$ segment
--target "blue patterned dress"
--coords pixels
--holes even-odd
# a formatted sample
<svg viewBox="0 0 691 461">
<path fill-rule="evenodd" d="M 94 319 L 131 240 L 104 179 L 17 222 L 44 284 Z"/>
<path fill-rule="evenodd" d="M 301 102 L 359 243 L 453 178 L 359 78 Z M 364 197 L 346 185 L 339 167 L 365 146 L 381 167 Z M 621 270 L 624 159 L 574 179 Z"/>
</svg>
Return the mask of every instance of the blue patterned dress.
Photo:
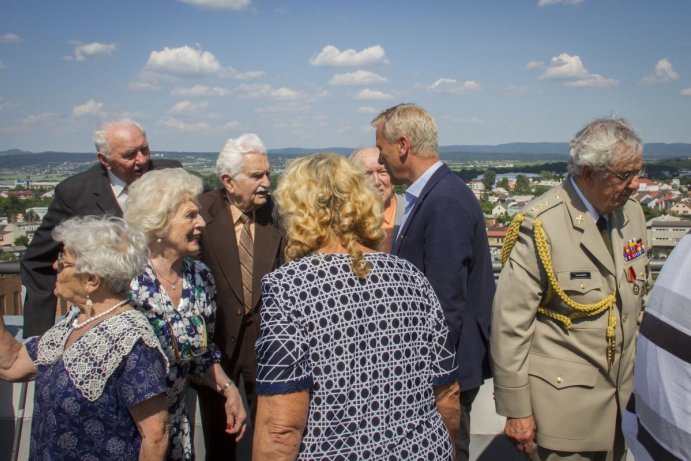
<svg viewBox="0 0 691 461">
<path fill-rule="evenodd" d="M 220 361 L 220 354 L 213 343 L 207 343 L 207 338 L 213 338 L 216 310 L 216 290 L 211 272 L 205 264 L 192 258 L 184 258 L 181 277 L 182 291 L 179 306 L 175 307 L 157 279 L 153 270 L 150 266 L 132 282 L 130 296 L 132 304 L 147 317 L 170 363 L 167 379 L 168 388 L 167 394 L 171 423 L 170 446 L 167 460 L 194 460 L 192 430 L 186 407 L 186 393 L 188 386 L 188 376 L 198 382 L 202 382 L 204 374 L 211 365 Z"/>
<path fill-rule="evenodd" d="M 79 309 L 73 308 L 65 317 L 41 337 L 31 337 L 25 344 L 28 353 L 37 368 L 29 460 L 138 460 L 142 438 L 128 410 L 135 406 L 166 391 L 166 362 L 157 340 L 145 318 L 137 311 L 126 311 L 110 317 L 89 329 L 68 348 L 63 348 L 72 331 L 71 323 L 79 314 Z"/>
<path fill-rule="evenodd" d="M 408 262 L 395 256 L 382 253 L 365 254 L 373 267 L 366 280 L 352 274 L 350 255 L 316 253 L 288 263 L 264 277 L 260 336 L 256 345 L 258 361 L 257 392 L 266 396 L 308 389 L 310 393 L 308 417 L 299 452 L 298 460 L 451 460 L 452 447 L 449 435 L 437 410 L 433 387 L 457 380 L 455 348 L 451 343 L 441 307 L 431 286 L 422 273 Z"/>
</svg>

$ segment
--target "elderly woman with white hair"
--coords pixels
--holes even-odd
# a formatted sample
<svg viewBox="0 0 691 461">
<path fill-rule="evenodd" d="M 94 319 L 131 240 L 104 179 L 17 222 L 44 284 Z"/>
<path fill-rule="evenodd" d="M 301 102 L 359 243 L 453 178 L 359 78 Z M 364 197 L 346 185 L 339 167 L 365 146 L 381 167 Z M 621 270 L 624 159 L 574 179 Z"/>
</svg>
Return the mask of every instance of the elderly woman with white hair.
<svg viewBox="0 0 691 461">
<path fill-rule="evenodd" d="M 94 460 L 164 460 L 168 444 L 168 415 L 165 397 L 167 360 L 146 318 L 132 307 L 127 297 L 130 281 L 145 267 L 146 241 L 144 235 L 128 226 L 121 218 L 86 217 L 67 220 L 53 230 L 52 237 L 64 246 L 53 266 L 57 273 L 55 294 L 73 305 L 66 316 L 42 336 L 29 338 L 23 346 L 7 331 L 0 315 L 0 379 L 11 381 L 36 380 L 29 459 Z"/>
<path fill-rule="evenodd" d="M 149 256 L 145 270 L 131 283 L 131 301 L 149 320 L 170 362 L 168 377 L 168 403 L 171 416 L 171 441 L 168 459 L 181 460 L 194 459 L 191 427 L 185 404 L 188 377 L 217 391 L 224 396 L 226 418 L 225 431 L 239 439 L 244 435 L 246 415 L 238 389 L 219 366 L 220 354 L 214 344 L 207 341 L 214 333 L 216 310 L 216 291 L 213 278 L 207 266 L 194 258 L 200 251 L 199 239 L 205 223 L 199 212 L 197 197 L 202 191 L 202 180 L 180 169 L 162 169 L 148 173 L 130 186 L 124 218 L 132 225 L 143 231 L 149 238 Z"/>
</svg>

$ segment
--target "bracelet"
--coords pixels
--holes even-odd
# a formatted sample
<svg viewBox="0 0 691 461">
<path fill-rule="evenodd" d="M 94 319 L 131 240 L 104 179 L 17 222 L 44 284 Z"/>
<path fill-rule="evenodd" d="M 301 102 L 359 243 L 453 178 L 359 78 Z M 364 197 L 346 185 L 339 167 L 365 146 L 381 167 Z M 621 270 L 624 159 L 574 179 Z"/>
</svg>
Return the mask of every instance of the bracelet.
<svg viewBox="0 0 691 461">
<path fill-rule="evenodd" d="M 219 392 L 222 394 L 224 394 L 225 390 L 226 390 L 234 384 L 232 380 L 230 380 L 228 381 L 222 385 Z"/>
</svg>

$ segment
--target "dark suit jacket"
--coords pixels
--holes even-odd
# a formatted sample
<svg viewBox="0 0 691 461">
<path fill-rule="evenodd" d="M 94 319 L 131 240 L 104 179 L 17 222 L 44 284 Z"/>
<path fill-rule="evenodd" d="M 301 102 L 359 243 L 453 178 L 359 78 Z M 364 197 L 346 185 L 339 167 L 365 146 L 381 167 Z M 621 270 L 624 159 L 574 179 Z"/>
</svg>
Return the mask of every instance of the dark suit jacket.
<svg viewBox="0 0 691 461">
<path fill-rule="evenodd" d="M 224 189 L 208 191 L 200 196 L 200 211 L 207 224 L 202 233 L 201 244 L 201 259 L 211 270 L 217 287 L 217 315 L 214 341 L 223 355 L 222 362 L 226 366 L 233 354 L 244 315 L 242 282 L 237 244 L 234 227 L 229 209 L 229 203 Z M 255 215 L 253 271 L 252 304 L 256 310 L 261 301 L 261 278 L 280 264 L 283 241 L 283 234 L 277 227 L 272 215 L 273 205 L 270 199 L 267 204 L 256 210 Z"/>
<path fill-rule="evenodd" d="M 52 229 L 66 219 L 77 216 L 96 215 L 105 215 L 122 216 L 122 212 L 112 192 L 106 169 L 99 163 L 87 170 L 65 179 L 55 189 L 54 198 L 40 226 L 37 230 L 20 264 L 20 271 L 22 283 L 26 289 L 26 297 L 24 305 L 24 338 L 42 334 L 54 324 L 55 316 L 56 298 L 53 294 L 55 283 L 55 273 L 52 267 L 60 249 L 60 244 L 52 239 Z M 171 160 L 151 160 L 149 169 L 181 167 L 179 162 Z"/>
<path fill-rule="evenodd" d="M 393 247 L 392 253 L 401 256 L 416 265 L 426 276 L 435 290 L 445 314 L 450 330 L 457 347 L 461 389 L 467 390 L 479 387 L 484 379 L 491 376 L 488 347 L 492 304 L 495 286 L 484 217 L 477 199 L 466 185 L 444 164 L 432 175 L 414 205 Z"/>
</svg>

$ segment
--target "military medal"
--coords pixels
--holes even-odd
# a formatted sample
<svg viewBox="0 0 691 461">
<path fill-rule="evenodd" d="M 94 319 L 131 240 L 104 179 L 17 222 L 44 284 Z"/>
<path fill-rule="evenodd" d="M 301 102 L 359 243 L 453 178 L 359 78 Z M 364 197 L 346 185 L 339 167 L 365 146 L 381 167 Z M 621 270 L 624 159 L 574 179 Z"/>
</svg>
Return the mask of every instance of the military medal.
<svg viewBox="0 0 691 461">
<path fill-rule="evenodd" d="M 625 261 L 630 261 L 644 254 L 645 254 L 645 250 L 644 245 L 641 238 L 636 239 L 630 239 L 624 246 L 623 254 L 624 254 Z"/>
</svg>

